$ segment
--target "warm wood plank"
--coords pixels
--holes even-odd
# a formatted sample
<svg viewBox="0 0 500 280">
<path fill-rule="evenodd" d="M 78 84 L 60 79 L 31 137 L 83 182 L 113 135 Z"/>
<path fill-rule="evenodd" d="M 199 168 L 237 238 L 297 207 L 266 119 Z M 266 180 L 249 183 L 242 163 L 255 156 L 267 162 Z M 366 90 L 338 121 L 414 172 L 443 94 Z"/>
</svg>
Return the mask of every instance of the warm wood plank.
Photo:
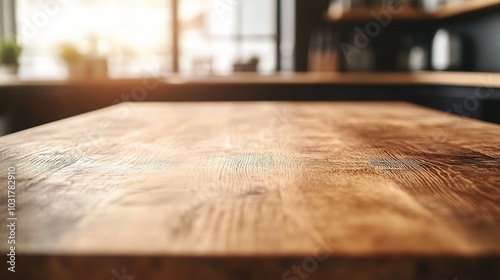
<svg viewBox="0 0 500 280">
<path fill-rule="evenodd" d="M 434 13 L 432 14 L 436 18 L 446 18 L 459 15 L 475 12 L 481 10 L 492 8 L 500 7 L 500 0 L 465 0 L 460 3 L 456 3 L 450 2 L 452 3 L 446 5 Z"/>
<path fill-rule="evenodd" d="M 440 85 L 459 86 L 482 87 L 489 87 L 500 88 L 500 73 L 476 72 L 440 72 L 426 71 L 412 73 L 398 72 L 330 72 L 285 73 L 271 74 L 239 73 L 226 76 L 194 76 L 172 75 L 164 77 L 148 77 L 148 79 L 153 79 L 159 83 L 168 85 L 183 84 L 204 84 L 211 85 L 218 84 L 222 85 L 227 84 L 317 84 L 362 85 Z M 129 85 L 132 87 L 144 81 L 139 78 L 137 79 L 118 79 L 87 81 L 38 81 L 11 79 L 0 80 L 0 88 L 7 87 L 35 86 L 40 87 L 96 85 L 104 86 L 109 85 Z"/>
<path fill-rule="evenodd" d="M 372 9 L 358 8 L 354 8 L 350 10 L 341 11 L 335 10 L 329 10 L 327 14 L 327 19 L 332 22 L 360 21 L 367 21 L 376 19 L 372 16 L 372 12 L 379 13 L 385 9 L 378 8 Z M 433 14 L 426 12 L 423 10 L 410 7 L 404 7 L 401 11 L 396 14 L 391 14 L 391 20 L 401 21 L 402 20 L 429 20 L 434 18 Z"/>
<path fill-rule="evenodd" d="M 174 76 L 167 78 L 166 82 L 171 83 L 188 84 L 192 83 L 211 84 L 248 84 L 252 83 L 267 84 L 329 84 L 352 85 L 446 85 L 453 86 L 486 87 L 496 88 L 500 87 L 500 73 L 472 72 L 430 72 L 417 72 L 413 73 L 397 72 L 330 72 L 284 73 L 268 75 L 244 74 L 238 74 L 227 76 L 195 77 L 191 76 Z"/>
<path fill-rule="evenodd" d="M 170 279 L 175 275 L 180 279 L 206 279 L 213 272 L 217 279 L 241 279 L 234 273 L 245 271 L 249 279 L 278 279 L 292 265 L 318 253 L 330 255 L 308 279 L 324 279 L 335 275 L 339 279 L 445 279 L 461 275 L 500 276 L 500 126 L 462 119 L 404 103 L 351 103 L 263 102 L 258 103 L 126 103 L 0 138 L 0 203 L 6 208 L 6 169 L 13 164 L 17 167 L 18 223 L 17 235 L 19 263 L 25 256 L 24 279 L 110 279 L 110 269 L 126 266 L 143 279 Z M 0 232 L 2 254 L 7 251 L 5 230 Z M 92 277 L 81 273 L 88 266 L 97 268 Z M 6 221 L 6 211 L 0 211 L 0 219 Z"/>
<path fill-rule="evenodd" d="M 467 14 L 481 10 L 495 8 L 500 6 L 500 0 L 466 0 L 459 3 L 453 3 L 445 5 L 436 11 L 434 12 L 428 12 L 424 10 L 410 7 L 405 7 L 398 13 L 391 14 L 391 20 L 396 21 L 418 21 L 443 19 L 459 15 Z M 330 10 L 327 14 L 327 19 L 332 22 L 355 21 L 369 21 L 375 19 L 371 12 L 379 13 L 382 10 L 389 11 L 393 11 L 389 9 L 381 9 L 377 8 L 371 9 L 356 8 L 351 10 L 343 11 Z"/>
</svg>

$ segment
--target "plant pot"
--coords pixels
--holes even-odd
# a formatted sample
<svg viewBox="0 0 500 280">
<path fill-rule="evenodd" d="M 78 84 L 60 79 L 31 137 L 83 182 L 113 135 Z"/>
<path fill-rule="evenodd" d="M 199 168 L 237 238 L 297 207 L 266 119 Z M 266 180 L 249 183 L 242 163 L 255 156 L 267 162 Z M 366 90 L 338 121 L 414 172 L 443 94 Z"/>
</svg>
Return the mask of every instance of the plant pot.
<svg viewBox="0 0 500 280">
<path fill-rule="evenodd" d="M 19 65 L 17 64 L 13 64 L 11 65 L 0 65 L 0 74 L 5 75 L 10 75 L 17 76 L 19 68 Z"/>
<path fill-rule="evenodd" d="M 88 70 L 87 72 L 87 67 L 86 62 L 82 61 L 77 61 L 79 62 L 71 62 L 67 63 L 67 78 L 70 80 L 78 80 L 85 79 L 87 76 Z"/>
<path fill-rule="evenodd" d="M 108 77 L 108 63 L 106 58 L 92 58 L 87 61 L 88 70 L 88 74 L 91 79 L 107 79 Z"/>
<path fill-rule="evenodd" d="M 255 62 L 243 63 L 238 62 L 233 64 L 233 71 L 236 72 L 257 72 L 258 68 L 258 62 Z"/>
</svg>

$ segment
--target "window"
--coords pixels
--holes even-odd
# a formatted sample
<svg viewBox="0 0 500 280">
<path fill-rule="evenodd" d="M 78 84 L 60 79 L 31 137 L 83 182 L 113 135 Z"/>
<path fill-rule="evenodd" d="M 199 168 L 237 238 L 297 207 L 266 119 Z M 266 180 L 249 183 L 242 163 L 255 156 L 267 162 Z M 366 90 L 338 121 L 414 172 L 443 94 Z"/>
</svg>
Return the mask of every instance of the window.
<svg viewBox="0 0 500 280">
<path fill-rule="evenodd" d="M 277 8 L 280 0 L 105 0 L 17 0 L 15 11 L 15 25 L 13 29 L 17 31 L 17 39 L 24 49 L 21 59 L 20 78 L 59 78 L 66 75 L 66 65 L 59 56 L 59 46 L 63 43 L 72 43 L 82 52 L 92 57 L 107 57 L 108 75 L 112 78 L 138 76 L 153 72 L 155 74 L 177 72 L 192 74 L 225 74 L 233 72 L 238 63 L 245 63 L 253 58 L 259 61 L 257 70 L 261 72 L 271 72 L 276 70 L 279 62 L 278 47 L 279 41 Z M 175 25 L 173 21 L 175 15 L 178 21 Z M 177 11 L 173 12 L 175 6 Z"/>
<path fill-rule="evenodd" d="M 117 77 L 131 75 L 139 75 L 147 71 L 171 71 L 171 57 L 172 53 L 171 36 L 171 25 L 170 1 L 162 0 L 129 0 L 125 1 L 115 0 L 100 1 L 78 0 L 62 0 L 42 1 L 21 0 L 17 2 L 17 39 L 24 46 L 24 50 L 21 62 L 21 75 L 32 76 L 49 76 L 58 77 L 66 71 L 64 65 L 58 57 L 58 47 L 61 43 L 70 42 L 75 44 L 82 52 L 95 56 L 108 56 L 108 74 L 112 77 Z"/>
<path fill-rule="evenodd" d="M 180 60 L 180 71 L 188 73 L 203 71 L 218 73 L 231 73 L 234 69 L 234 64 L 238 62 L 243 63 L 248 62 L 253 56 L 259 60 L 258 70 L 262 72 L 270 72 L 275 71 L 277 62 L 276 53 L 277 42 L 276 25 L 276 1 L 262 0 L 181 0 L 179 12 L 180 26 L 180 47 L 181 51 Z"/>
</svg>

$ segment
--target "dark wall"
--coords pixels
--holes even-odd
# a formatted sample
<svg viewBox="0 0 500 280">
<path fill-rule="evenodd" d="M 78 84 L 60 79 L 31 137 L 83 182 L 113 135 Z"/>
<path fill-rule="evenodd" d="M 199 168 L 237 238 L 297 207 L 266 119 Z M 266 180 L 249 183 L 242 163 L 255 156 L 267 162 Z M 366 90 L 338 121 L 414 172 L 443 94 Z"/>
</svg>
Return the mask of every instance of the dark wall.
<svg viewBox="0 0 500 280">
<path fill-rule="evenodd" d="M 295 26 L 296 30 L 295 35 L 295 71 L 300 71 L 298 72 L 307 71 L 308 66 L 307 57 L 310 39 L 312 31 L 321 26 L 324 25 L 325 19 L 325 13 L 329 4 L 329 0 L 295 0 L 296 9 L 295 14 L 296 22 Z"/>
<path fill-rule="evenodd" d="M 448 21 L 450 22 L 443 23 L 443 27 L 447 27 L 452 31 L 463 35 L 467 40 L 470 45 L 468 49 L 468 53 L 472 58 L 472 62 L 468 70 L 484 72 L 500 72 L 500 11 L 489 11 L 489 12 L 472 15 L 468 17 L 462 17 L 462 20 Z"/>
</svg>

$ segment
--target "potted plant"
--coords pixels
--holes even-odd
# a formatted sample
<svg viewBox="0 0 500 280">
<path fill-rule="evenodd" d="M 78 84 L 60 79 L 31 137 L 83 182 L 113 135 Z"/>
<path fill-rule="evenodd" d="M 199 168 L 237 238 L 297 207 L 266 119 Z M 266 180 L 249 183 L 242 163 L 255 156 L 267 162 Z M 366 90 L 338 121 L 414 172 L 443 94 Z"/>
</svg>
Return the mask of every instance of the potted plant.
<svg viewBox="0 0 500 280">
<path fill-rule="evenodd" d="M 87 69 L 86 64 L 85 57 L 78 49 L 74 44 L 68 43 L 64 43 L 59 46 L 59 55 L 62 60 L 66 63 L 68 72 L 68 79 L 84 79 L 87 75 Z"/>
<path fill-rule="evenodd" d="M 4 73 L 17 75 L 19 66 L 19 58 L 22 51 L 22 47 L 13 39 L 9 40 L 5 40 L 0 43 L 0 64 L 2 65 L 2 69 Z"/>
</svg>

